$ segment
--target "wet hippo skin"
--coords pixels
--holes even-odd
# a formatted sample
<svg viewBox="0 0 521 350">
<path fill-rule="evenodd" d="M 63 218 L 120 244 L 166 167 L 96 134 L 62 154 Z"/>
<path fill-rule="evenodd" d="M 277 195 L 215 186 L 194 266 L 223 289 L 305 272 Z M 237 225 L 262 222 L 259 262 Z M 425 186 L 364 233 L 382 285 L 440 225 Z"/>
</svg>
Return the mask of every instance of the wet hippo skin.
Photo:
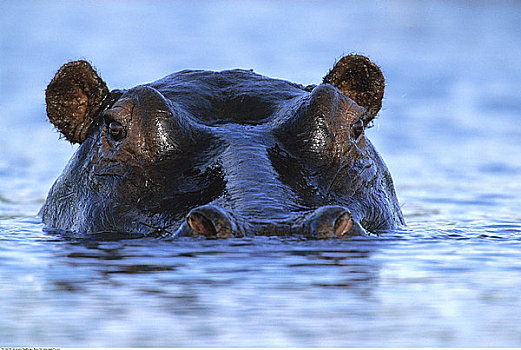
<svg viewBox="0 0 521 350">
<path fill-rule="evenodd" d="M 68 62 L 57 72 L 46 91 L 47 112 L 49 119 L 68 141 L 80 145 L 60 177 L 55 182 L 40 213 L 46 228 L 76 234 L 115 234 L 123 236 L 196 236 L 220 238 L 260 235 L 297 235 L 316 238 L 349 237 L 390 230 L 404 223 L 389 170 L 364 133 L 380 109 L 384 90 L 384 78 L 379 68 L 364 56 L 348 55 L 339 60 L 320 85 L 306 86 L 262 76 L 247 70 L 211 71 L 181 71 L 151 83 L 124 90 L 110 90 L 87 61 Z"/>
</svg>

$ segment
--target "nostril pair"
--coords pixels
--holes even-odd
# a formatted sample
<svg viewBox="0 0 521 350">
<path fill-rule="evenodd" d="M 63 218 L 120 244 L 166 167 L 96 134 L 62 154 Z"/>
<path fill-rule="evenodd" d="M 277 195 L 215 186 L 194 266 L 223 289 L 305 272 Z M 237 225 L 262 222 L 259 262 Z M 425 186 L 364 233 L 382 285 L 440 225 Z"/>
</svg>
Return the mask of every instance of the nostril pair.
<svg viewBox="0 0 521 350">
<path fill-rule="evenodd" d="M 228 238 L 237 234 L 237 231 L 226 213 L 220 208 L 210 205 L 199 207 L 194 209 L 188 214 L 187 219 L 188 226 L 193 230 L 194 235 L 202 235 L 208 238 Z"/>
<path fill-rule="evenodd" d="M 349 237 L 361 234 L 365 232 L 360 226 L 354 222 L 350 213 L 346 208 L 339 206 L 325 206 L 317 209 L 307 217 L 306 224 L 306 234 L 311 237 L 318 238 L 334 238 Z M 229 215 L 222 209 L 213 205 L 207 205 L 193 209 L 188 215 L 184 229 L 185 234 L 192 236 L 204 236 L 208 238 L 218 238 L 243 237 L 242 233 L 238 231 L 235 221 L 230 220 Z"/>
<path fill-rule="evenodd" d="M 345 208 L 338 206 L 326 206 L 318 209 L 314 212 L 311 215 L 308 219 L 308 236 L 320 238 L 329 238 L 340 237 L 348 235 L 354 226 L 354 223 L 350 213 Z"/>
</svg>

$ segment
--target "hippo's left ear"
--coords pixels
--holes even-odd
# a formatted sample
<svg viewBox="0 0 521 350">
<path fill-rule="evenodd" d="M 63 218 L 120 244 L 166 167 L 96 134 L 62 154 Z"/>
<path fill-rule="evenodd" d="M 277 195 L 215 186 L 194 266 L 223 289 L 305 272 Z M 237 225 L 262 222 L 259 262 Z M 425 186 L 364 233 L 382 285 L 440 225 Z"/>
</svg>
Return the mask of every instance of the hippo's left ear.
<svg viewBox="0 0 521 350">
<path fill-rule="evenodd" d="M 340 90 L 345 95 L 367 110 L 368 118 L 364 120 L 366 124 L 375 117 L 381 107 L 384 92 L 385 80 L 381 71 L 377 65 L 370 61 L 367 57 L 359 55 L 348 55 L 340 59 L 324 78 L 322 82 L 331 84 Z"/>
<path fill-rule="evenodd" d="M 87 137 L 99 120 L 99 115 L 109 102 L 110 98 L 110 94 L 106 84 L 98 75 L 88 62 L 82 60 L 68 63 L 62 66 L 48 86 L 46 90 L 46 94 L 47 114 L 49 119 L 64 136 L 72 143 L 82 143 Z"/>
</svg>

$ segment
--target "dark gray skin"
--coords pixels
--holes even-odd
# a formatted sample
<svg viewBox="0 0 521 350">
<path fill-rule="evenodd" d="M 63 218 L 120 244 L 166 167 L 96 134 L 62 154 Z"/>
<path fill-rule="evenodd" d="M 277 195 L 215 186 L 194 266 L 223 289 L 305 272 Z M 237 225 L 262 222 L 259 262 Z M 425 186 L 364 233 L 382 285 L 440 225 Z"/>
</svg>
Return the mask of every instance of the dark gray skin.
<svg viewBox="0 0 521 350">
<path fill-rule="evenodd" d="M 116 234 L 122 236 L 204 236 L 210 238 L 238 237 L 256 235 L 300 235 L 319 238 L 343 238 L 390 230 L 404 223 L 389 171 L 363 131 L 380 110 L 385 80 L 379 68 L 364 56 L 350 55 L 341 59 L 318 86 L 305 86 L 265 77 L 246 70 L 233 70 L 220 72 L 198 71 L 181 71 L 152 83 L 125 90 L 110 90 L 86 61 L 70 62 L 61 68 L 46 90 L 47 112 L 50 120 L 69 141 L 81 144 L 64 171 L 54 184 L 40 213 L 48 229 L 81 234 Z"/>
</svg>

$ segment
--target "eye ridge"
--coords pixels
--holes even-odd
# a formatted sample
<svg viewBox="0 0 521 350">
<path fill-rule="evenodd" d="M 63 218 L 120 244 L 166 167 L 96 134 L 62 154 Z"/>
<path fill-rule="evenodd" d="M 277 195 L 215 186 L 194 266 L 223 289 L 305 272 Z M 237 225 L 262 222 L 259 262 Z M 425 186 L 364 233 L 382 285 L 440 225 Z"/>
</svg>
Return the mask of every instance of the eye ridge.
<svg viewBox="0 0 521 350">
<path fill-rule="evenodd" d="M 115 141 L 119 141 L 125 137 L 125 130 L 123 126 L 118 122 L 113 120 L 109 121 L 108 120 L 107 127 L 109 136 L 110 135 L 111 139 Z"/>
<path fill-rule="evenodd" d="M 357 122 L 352 125 L 351 130 L 352 135 L 355 140 L 358 139 L 363 132 L 364 130 L 364 124 L 361 118 Z"/>
</svg>

